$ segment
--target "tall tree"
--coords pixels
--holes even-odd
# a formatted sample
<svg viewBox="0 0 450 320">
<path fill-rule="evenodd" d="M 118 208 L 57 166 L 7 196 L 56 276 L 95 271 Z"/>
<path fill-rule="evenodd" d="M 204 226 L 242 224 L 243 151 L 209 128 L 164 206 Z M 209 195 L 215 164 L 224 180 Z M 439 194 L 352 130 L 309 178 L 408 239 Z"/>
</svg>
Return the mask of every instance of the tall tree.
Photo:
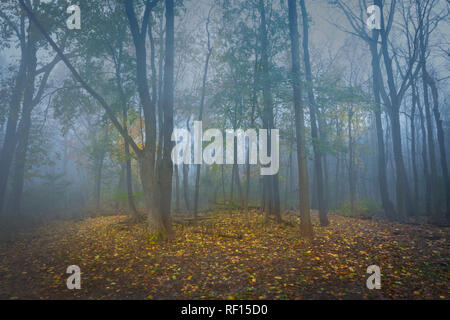
<svg viewBox="0 0 450 320">
<path fill-rule="evenodd" d="M 212 8 L 211 8 L 208 15 L 205 27 L 207 36 L 207 51 L 204 68 L 203 74 L 201 94 L 200 108 L 199 113 L 198 121 L 203 121 L 203 115 L 205 102 L 206 90 L 206 85 L 208 73 L 209 63 L 212 54 L 212 50 L 209 27 L 211 12 Z M 195 193 L 194 206 L 194 218 L 197 219 L 198 213 L 199 187 L 200 189 L 200 175 L 201 165 L 198 164 L 196 167 Z"/>
<path fill-rule="evenodd" d="M 271 150 L 271 139 L 270 135 L 271 129 L 274 129 L 274 122 L 273 101 L 271 89 L 270 64 L 269 57 L 269 45 L 265 5 L 264 0 L 259 0 L 259 4 L 258 7 L 261 19 L 260 28 L 261 53 L 262 75 L 262 85 L 264 109 L 263 114 L 263 127 L 268 130 L 268 146 L 267 150 Z M 270 176 L 264 176 L 263 180 L 266 190 L 266 196 L 267 204 L 265 210 L 266 221 L 270 215 L 274 215 L 277 220 L 281 221 L 278 172 L 276 175 Z"/>
<path fill-rule="evenodd" d="M 315 100 L 313 89 L 313 82 L 309 51 L 309 31 L 308 14 L 304 0 L 300 0 L 300 5 L 302 14 L 303 36 L 303 54 L 305 69 L 306 81 L 311 124 L 311 131 L 314 155 L 314 169 L 317 192 L 319 215 L 320 222 L 323 227 L 329 224 L 327 216 L 327 209 L 325 197 L 323 170 L 322 161 L 321 144 L 317 125 L 317 106 Z"/>
<path fill-rule="evenodd" d="M 163 102 L 164 128 L 163 132 L 164 136 L 163 143 L 164 141 L 162 167 L 159 171 L 159 181 L 161 185 L 161 205 L 160 212 L 165 229 L 170 237 L 172 236 L 171 219 L 170 220 L 173 170 L 173 164 L 171 156 L 173 143 L 171 139 L 174 126 L 173 123 L 174 84 L 174 54 L 175 50 L 174 39 L 174 0 L 165 0 L 166 35 L 165 46 L 164 88 L 163 91 Z"/>
<path fill-rule="evenodd" d="M 4 6 L 0 12 L 0 17 L 6 22 L 5 25 L 12 29 L 20 44 L 20 61 L 17 73 L 16 74 L 9 105 L 9 110 L 7 124 L 3 144 L 0 155 L 0 213 L 2 212 L 8 183 L 9 176 L 17 141 L 17 126 L 19 119 L 21 102 L 26 79 L 27 65 L 27 39 L 25 31 L 25 15 L 20 15 L 19 22 L 15 22 L 10 19 L 8 12 Z M 6 3 L 1 5 L 6 6 Z"/>
<path fill-rule="evenodd" d="M 296 0 L 288 0 L 289 20 L 289 25 L 291 44 L 292 70 L 292 78 L 294 110 L 295 116 L 295 124 L 297 140 L 297 155 L 299 175 L 299 188 L 300 210 L 300 217 L 301 221 L 300 230 L 302 235 L 306 237 L 312 237 L 313 232 L 310 215 L 309 195 L 308 176 L 307 166 L 306 147 L 304 120 L 304 115 L 302 101 L 300 75 L 300 57 L 298 23 L 298 17 L 297 13 Z"/>
</svg>

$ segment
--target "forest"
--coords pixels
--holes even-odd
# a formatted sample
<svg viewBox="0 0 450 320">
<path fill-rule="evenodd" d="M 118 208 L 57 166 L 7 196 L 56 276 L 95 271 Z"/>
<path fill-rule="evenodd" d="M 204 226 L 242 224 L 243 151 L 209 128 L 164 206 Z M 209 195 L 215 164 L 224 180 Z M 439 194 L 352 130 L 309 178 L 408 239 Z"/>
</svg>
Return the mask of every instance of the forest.
<svg viewBox="0 0 450 320">
<path fill-rule="evenodd" d="M 225 300 L 395 299 L 448 300 L 450 289 L 450 1 L 444 0 L 11 0 L 0 1 L 0 300 L 35 299 L 211 299 Z"/>
</svg>

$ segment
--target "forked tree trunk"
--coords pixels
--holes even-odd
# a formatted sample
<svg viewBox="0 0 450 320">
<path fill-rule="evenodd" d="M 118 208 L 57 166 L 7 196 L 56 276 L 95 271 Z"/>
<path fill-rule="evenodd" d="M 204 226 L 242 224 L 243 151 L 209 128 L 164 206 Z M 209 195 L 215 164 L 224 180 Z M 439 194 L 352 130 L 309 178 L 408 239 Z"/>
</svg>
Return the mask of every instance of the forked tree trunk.
<svg viewBox="0 0 450 320">
<path fill-rule="evenodd" d="M 162 102 L 164 119 L 163 142 L 164 142 L 161 167 L 158 171 L 159 181 L 161 190 L 160 198 L 161 196 L 159 211 L 159 215 L 164 226 L 162 238 L 171 238 L 173 234 L 171 222 L 171 206 L 172 192 L 173 170 L 173 164 L 171 156 L 173 144 L 171 139 L 174 125 L 173 124 L 174 83 L 174 0 L 165 0 L 166 33 L 165 46 L 166 50 L 165 55 L 164 80 L 163 100 Z"/>
<path fill-rule="evenodd" d="M 389 93 L 390 99 L 388 107 L 388 114 L 390 119 L 392 135 L 393 151 L 396 175 L 396 187 L 398 219 L 402 220 L 406 219 L 407 215 L 412 215 L 414 209 L 412 205 L 411 196 L 407 179 L 403 156 L 401 132 L 400 114 L 399 114 L 402 95 L 397 92 L 392 64 L 392 59 L 389 54 L 387 32 L 382 28 L 385 28 L 384 18 L 382 14 L 381 19 L 382 30 L 381 28 L 381 49 L 387 76 L 387 80 L 389 89 Z M 381 9 L 382 5 L 381 1 L 376 1 Z"/>
</svg>

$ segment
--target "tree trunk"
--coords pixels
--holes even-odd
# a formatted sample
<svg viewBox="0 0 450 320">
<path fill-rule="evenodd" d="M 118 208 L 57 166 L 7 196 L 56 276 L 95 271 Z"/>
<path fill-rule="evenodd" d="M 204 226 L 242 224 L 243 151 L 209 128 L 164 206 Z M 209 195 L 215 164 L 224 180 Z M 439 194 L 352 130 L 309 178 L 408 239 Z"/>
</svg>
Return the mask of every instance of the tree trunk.
<svg viewBox="0 0 450 320">
<path fill-rule="evenodd" d="M 164 159 L 167 152 L 166 148 L 170 148 L 172 144 L 170 140 L 173 127 L 173 37 L 173 30 L 167 30 L 173 23 L 173 1 L 166 1 L 166 45 L 165 68 L 164 83 L 163 106 L 165 110 L 164 115 L 164 132 L 164 152 L 162 163 L 156 157 L 156 109 L 149 92 L 149 85 L 147 73 L 146 36 L 150 13 L 150 2 L 146 2 L 145 10 L 141 27 L 139 27 L 134 9 L 132 0 L 125 0 L 126 13 L 136 52 L 136 71 L 138 92 L 142 109 L 144 113 L 145 127 L 145 146 L 143 152 L 140 156 L 141 180 L 146 197 L 149 230 L 156 238 L 161 239 L 171 237 L 172 233 L 170 218 L 170 206 L 172 173 L 173 169 L 171 162 L 170 151 L 168 159 Z M 170 131 L 168 141 L 166 131 Z"/>
<path fill-rule="evenodd" d="M 233 212 L 233 205 L 234 187 L 234 181 L 235 169 L 235 165 L 233 165 L 232 168 L 230 183 L 230 194 L 229 211 L 230 216 Z"/>
<path fill-rule="evenodd" d="M 180 191 L 179 174 L 179 165 L 175 165 L 175 178 L 176 188 L 175 186 L 176 197 L 175 204 L 176 208 L 176 212 L 179 212 L 180 210 Z"/>
<path fill-rule="evenodd" d="M 26 51 L 22 48 L 22 53 L 19 69 L 15 81 L 11 96 L 9 113 L 7 123 L 3 145 L 0 156 L 0 213 L 2 212 L 4 205 L 5 198 L 8 182 L 9 175 L 13 159 L 14 151 L 16 147 L 17 139 L 17 125 L 19 118 L 21 97 L 23 92 L 26 78 L 26 68 L 27 64 Z"/>
<path fill-rule="evenodd" d="M 438 92 L 436 84 L 433 78 L 427 74 L 427 80 L 432 92 L 433 99 L 434 105 L 433 111 L 435 119 L 436 124 L 438 141 L 440 153 L 440 157 L 443 175 L 444 184 L 445 188 L 446 210 L 446 219 L 450 221 L 450 181 L 447 163 L 447 158 L 445 146 L 445 138 L 444 131 L 441 118 L 440 117 L 439 105 Z"/>
<path fill-rule="evenodd" d="M 18 143 L 15 155 L 15 164 L 12 191 L 11 208 L 11 212 L 18 215 L 21 215 L 21 203 L 23 191 L 26 158 L 29 142 L 29 135 L 31 127 L 31 115 L 33 107 L 33 98 L 35 90 L 35 82 L 37 63 L 37 59 L 36 54 L 37 50 L 36 45 L 36 36 L 34 26 L 30 25 L 28 33 L 26 72 L 26 78 L 22 110 L 22 117 L 19 124 L 18 133 Z"/>
<path fill-rule="evenodd" d="M 274 129 L 273 98 L 272 98 L 270 74 L 269 57 L 269 52 L 268 54 L 269 47 L 267 26 L 264 0 L 259 0 L 259 9 L 261 17 L 261 22 L 260 26 L 261 32 L 261 53 L 262 57 L 261 61 L 262 65 L 263 87 L 263 100 L 264 104 L 263 119 L 263 127 L 268 130 L 268 150 L 271 150 L 271 139 L 270 135 L 271 129 Z M 272 176 L 264 176 L 266 188 L 266 195 L 269 205 L 265 207 L 266 221 L 269 215 L 274 215 L 277 221 L 281 221 L 280 205 L 279 192 L 278 173 Z"/>
<path fill-rule="evenodd" d="M 353 116 L 354 112 L 351 106 L 348 112 L 348 124 L 349 146 L 349 167 L 348 172 L 349 182 L 350 204 L 350 210 L 351 214 L 355 214 L 355 185 L 354 168 L 353 143 L 352 128 Z"/>
<path fill-rule="evenodd" d="M 22 118 L 19 124 L 18 133 L 18 144 L 16 149 L 15 158 L 14 174 L 11 195 L 11 204 L 10 209 L 13 214 L 20 216 L 21 214 L 21 203 L 23 191 L 26 159 L 26 155 L 28 150 L 29 136 L 30 131 L 31 127 L 31 109 L 24 104 L 24 109 L 22 113 Z"/>
<path fill-rule="evenodd" d="M 378 30 L 374 30 L 372 34 L 372 38 L 369 45 L 371 53 L 371 58 L 373 79 L 373 89 L 375 105 L 375 110 L 374 110 L 376 126 L 377 140 L 377 154 L 378 176 L 378 181 L 383 210 L 388 218 L 392 220 L 396 215 L 395 209 L 390 199 L 388 192 L 386 168 L 385 144 L 384 142 L 382 121 L 381 117 L 382 113 L 381 108 L 380 87 L 382 84 L 380 62 L 377 46 L 379 35 Z"/>
<path fill-rule="evenodd" d="M 415 84 L 413 82 L 412 87 L 412 95 L 411 118 L 411 122 L 410 126 L 411 134 L 411 152 L 412 168 L 414 184 L 414 207 L 418 208 L 419 190 L 418 173 L 417 169 L 416 148 L 416 129 L 415 125 L 417 101 L 417 96 L 415 88 Z"/>
<path fill-rule="evenodd" d="M 224 171 L 224 166 L 222 163 L 221 168 L 221 175 L 222 185 L 223 201 L 225 205 L 226 203 L 226 195 L 225 188 Z"/>
<path fill-rule="evenodd" d="M 430 104 L 429 99 L 428 87 L 426 79 L 425 70 L 425 66 L 422 66 L 423 74 L 422 83 L 423 81 L 423 88 L 425 115 L 425 120 L 427 131 L 427 139 L 430 169 L 431 189 L 431 210 L 430 215 L 435 219 L 437 215 L 439 210 L 439 187 L 438 182 L 436 161 L 434 139 L 432 119 Z"/>
<path fill-rule="evenodd" d="M 166 50 L 165 55 L 164 82 L 163 99 L 164 131 L 163 129 L 164 136 L 163 143 L 164 141 L 162 164 L 162 168 L 158 170 L 161 189 L 160 213 L 166 234 L 162 237 L 172 237 L 173 233 L 171 223 L 171 207 L 172 191 L 173 169 L 173 164 L 171 156 L 173 144 L 171 139 L 174 125 L 173 124 L 174 83 L 174 0 L 165 0 L 166 33 L 165 46 Z"/>
<path fill-rule="evenodd" d="M 104 154 L 103 152 L 97 160 L 95 171 L 95 198 L 96 210 L 100 209 L 101 195 L 101 191 L 102 175 L 104 160 Z"/>
<path fill-rule="evenodd" d="M 200 108 L 198 121 L 202 121 L 203 114 L 205 101 L 206 89 L 206 84 L 207 80 L 209 63 L 212 52 L 210 41 L 210 35 L 208 27 L 210 22 L 209 15 L 206 23 L 207 41 L 207 52 L 203 75 L 202 85 L 201 98 Z M 194 219 L 197 220 L 198 212 L 199 189 L 200 179 L 200 173 L 201 165 L 197 163 L 196 168 L 195 194 L 194 205 Z"/>
<path fill-rule="evenodd" d="M 184 164 L 182 164 L 183 178 L 183 192 L 186 208 L 186 209 L 189 213 L 191 209 L 190 205 L 189 194 L 189 169 L 188 165 Z"/>
<path fill-rule="evenodd" d="M 381 43 L 381 47 L 388 81 L 390 99 L 388 107 L 388 112 L 391 123 L 392 138 L 393 146 L 394 158 L 396 173 L 396 184 L 397 206 L 398 218 L 402 220 L 406 219 L 407 215 L 412 215 L 414 210 L 412 206 L 411 197 L 405 169 L 402 150 L 401 128 L 399 110 L 400 112 L 401 97 L 397 91 L 395 84 L 394 75 L 391 58 L 388 51 L 388 41 L 386 31 L 384 29 L 384 21 L 382 15 Z M 380 8 L 382 7 L 380 1 L 378 1 Z"/>
<path fill-rule="evenodd" d="M 125 146 L 126 168 L 126 179 L 127 193 L 128 205 L 134 217 L 138 217 L 137 216 L 138 213 L 135 205 L 133 192 L 132 185 L 132 177 L 131 158 L 128 141 L 127 143 L 125 140 Z"/>
<path fill-rule="evenodd" d="M 311 67 L 310 62 L 308 37 L 309 38 L 308 16 L 304 0 L 300 0 L 301 12 L 302 12 L 303 32 L 303 41 L 304 59 L 307 88 L 311 122 L 311 132 L 313 144 L 314 158 L 315 178 L 317 193 L 318 205 L 320 222 L 322 226 L 327 226 L 329 223 L 327 216 L 327 211 L 324 194 L 323 177 L 323 172 L 321 160 L 320 141 L 318 133 L 316 115 L 316 105 L 313 90 L 313 85 Z"/>
<path fill-rule="evenodd" d="M 298 18 L 297 13 L 296 0 L 288 0 L 289 14 L 289 25 L 291 45 L 292 69 L 292 80 L 294 100 L 295 125 L 296 131 L 298 169 L 299 173 L 298 177 L 299 181 L 300 223 L 300 232 L 302 236 L 310 238 L 313 236 L 313 232 L 310 215 L 309 192 L 306 150 L 304 119 L 304 115 L 302 103 L 300 79 L 300 49 L 298 27 Z"/>
<path fill-rule="evenodd" d="M 422 156 L 423 168 L 425 183 L 425 209 L 427 216 L 431 211 L 431 179 L 429 174 L 428 163 L 428 150 L 427 145 L 426 132 L 424 116 L 422 108 L 420 102 L 420 98 L 418 94 L 417 104 L 419 113 L 422 136 L 422 153 L 421 151 Z"/>
</svg>

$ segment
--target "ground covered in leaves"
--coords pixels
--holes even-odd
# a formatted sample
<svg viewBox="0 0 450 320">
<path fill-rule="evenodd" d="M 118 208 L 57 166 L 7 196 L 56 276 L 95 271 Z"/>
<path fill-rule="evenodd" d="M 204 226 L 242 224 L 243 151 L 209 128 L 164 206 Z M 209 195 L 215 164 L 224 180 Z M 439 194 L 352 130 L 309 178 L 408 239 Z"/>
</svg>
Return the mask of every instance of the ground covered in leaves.
<svg viewBox="0 0 450 320">
<path fill-rule="evenodd" d="M 129 224 L 127 216 L 114 216 L 76 221 L 58 222 L 31 232 L 21 234 L 14 239 L 0 243 L 0 299 L 305 299 L 449 299 L 449 229 L 430 226 L 404 225 L 330 215 L 331 226 L 322 229 L 314 215 L 315 238 L 309 241 L 301 239 L 298 234 L 298 218 L 293 215 L 284 216 L 285 223 L 270 222 L 264 225 L 262 216 L 253 211 L 247 220 L 240 212 L 233 215 L 217 212 L 197 225 L 175 224 L 176 238 L 168 243 L 155 243 L 146 232 L 145 225 Z M 81 290 L 68 290 L 66 286 L 66 268 L 70 265 L 78 265 L 82 271 Z M 382 269 L 381 290 L 368 290 L 366 268 L 371 265 L 377 265 Z"/>
</svg>

